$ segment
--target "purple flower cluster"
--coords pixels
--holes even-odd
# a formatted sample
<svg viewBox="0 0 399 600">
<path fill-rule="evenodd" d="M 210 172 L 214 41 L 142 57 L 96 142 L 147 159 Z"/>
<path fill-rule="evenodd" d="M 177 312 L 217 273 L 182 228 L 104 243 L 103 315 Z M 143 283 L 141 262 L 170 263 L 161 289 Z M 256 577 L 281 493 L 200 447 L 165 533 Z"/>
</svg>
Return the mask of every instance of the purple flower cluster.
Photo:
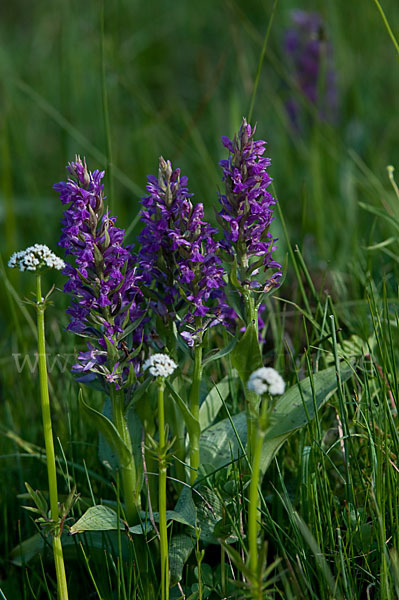
<svg viewBox="0 0 399 600">
<path fill-rule="evenodd" d="M 203 203 L 193 204 L 185 177 L 167 161 L 160 157 L 158 177 L 148 175 L 147 196 L 142 199 L 141 220 L 144 226 L 138 238 L 140 245 L 137 256 L 132 255 L 132 248 L 124 244 L 124 231 L 116 226 L 116 220 L 104 208 L 103 171 L 89 172 L 85 162 L 78 158 L 67 166 L 71 178 L 54 186 L 66 208 L 64 213 L 62 235 L 59 243 L 74 260 L 63 269 L 68 278 L 64 289 L 73 296 L 68 312 L 71 318 L 67 328 L 88 339 L 88 350 L 79 354 L 79 362 L 73 370 L 99 373 L 103 379 L 120 387 L 133 380 L 132 371 L 139 372 L 138 356 L 144 337 L 144 328 L 147 323 L 154 338 L 173 332 L 167 344 L 174 348 L 173 323 L 189 346 L 201 344 L 205 329 L 218 324 L 235 327 L 243 308 L 234 302 L 244 299 L 253 314 L 258 303 L 250 299 L 250 291 L 266 292 L 278 285 L 282 266 L 272 258 L 276 242 L 269 230 L 272 220 L 275 201 L 267 189 L 271 181 L 267 170 L 271 160 L 264 156 L 266 142 L 254 139 L 255 130 L 243 119 L 239 133 L 233 139 L 221 138 L 229 153 L 227 160 L 221 161 L 226 192 L 218 197 L 222 207 L 217 216 L 225 234 L 220 242 L 216 238 L 219 232 L 205 221 Z M 227 279 L 222 256 L 230 266 L 230 283 L 236 288 L 234 296 L 226 287 Z M 157 321 L 150 319 L 149 306 Z"/>
<path fill-rule="evenodd" d="M 273 217 L 273 207 L 275 201 L 267 189 L 272 180 L 267 171 L 271 161 L 264 156 L 266 141 L 254 140 L 255 129 L 251 128 L 244 118 L 238 134 L 231 140 L 224 136 L 221 141 L 229 151 L 229 159 L 220 161 L 223 171 L 223 180 L 225 184 L 225 194 L 220 194 L 219 199 L 222 208 L 218 216 L 218 221 L 224 230 L 223 246 L 231 256 L 237 258 L 238 276 L 241 285 L 256 289 L 262 285 L 263 292 L 278 284 L 281 274 L 281 265 L 273 259 L 272 252 L 276 249 L 272 235 L 269 230 Z M 277 270 L 265 283 L 259 284 L 259 272 L 261 268 L 265 271 L 270 268 Z"/>
<path fill-rule="evenodd" d="M 148 175 L 147 191 L 149 195 L 142 200 L 141 220 L 145 225 L 139 237 L 141 247 L 138 258 L 143 282 L 149 286 L 153 283 L 153 293 L 156 297 L 152 304 L 153 309 L 161 316 L 168 319 L 181 318 L 180 327 L 202 334 L 205 327 L 218 321 L 220 309 L 217 291 L 224 286 L 224 270 L 218 254 L 219 245 L 214 237 L 217 231 L 204 221 L 204 212 L 202 203 L 194 204 L 189 200 L 192 196 L 187 187 L 187 178 L 180 175 L 180 169 L 173 170 L 170 162 L 160 158 L 158 178 Z M 189 345 L 194 345 L 194 336 L 188 331 L 183 331 L 182 335 Z M 199 332 L 195 330 L 200 320 Z"/>
<path fill-rule="evenodd" d="M 63 273 L 69 277 L 64 290 L 72 295 L 72 302 L 67 311 L 71 318 L 68 329 L 92 340 L 88 343 L 89 351 L 79 354 L 79 364 L 74 366 L 74 370 L 83 372 L 96 371 L 104 375 L 105 379 L 119 385 L 128 373 L 131 365 L 135 366 L 134 356 L 135 348 L 142 340 L 142 329 L 139 325 L 132 332 L 129 340 L 131 347 L 127 344 L 127 327 L 132 322 L 139 322 L 143 315 L 142 295 L 138 286 L 140 279 L 129 247 L 124 246 L 124 231 L 115 225 L 116 219 L 104 211 L 104 197 L 102 179 L 105 173 L 98 170 L 89 172 L 85 162 L 77 156 L 75 162 L 70 163 L 67 168 L 72 177 L 53 186 L 59 192 L 62 203 L 69 205 L 64 212 L 62 235 L 59 244 L 67 254 L 73 256 L 75 266 L 67 263 Z"/>
<path fill-rule="evenodd" d="M 329 121 L 335 121 L 337 114 L 337 97 L 336 74 L 333 64 L 332 47 L 326 40 L 323 22 L 321 16 L 317 13 L 296 10 L 292 12 L 291 17 L 293 25 L 285 34 L 284 47 L 294 66 L 296 84 L 308 101 L 319 108 L 320 117 Z M 294 126 L 298 128 L 298 121 L 300 113 L 300 107 L 295 99 L 291 98 L 287 104 L 287 111 Z"/>
</svg>

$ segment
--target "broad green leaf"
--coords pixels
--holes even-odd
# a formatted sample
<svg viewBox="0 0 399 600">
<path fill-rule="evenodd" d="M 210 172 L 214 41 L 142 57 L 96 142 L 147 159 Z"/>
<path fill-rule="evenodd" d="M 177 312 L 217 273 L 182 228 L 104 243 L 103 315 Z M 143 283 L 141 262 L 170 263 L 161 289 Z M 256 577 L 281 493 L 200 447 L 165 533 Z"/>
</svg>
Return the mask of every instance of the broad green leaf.
<svg viewBox="0 0 399 600">
<path fill-rule="evenodd" d="M 288 433 L 306 425 L 315 416 L 315 405 L 318 410 L 331 396 L 336 391 L 338 386 L 335 365 L 317 373 L 313 374 L 312 378 L 308 377 L 291 387 L 281 396 L 276 405 L 271 426 L 266 433 L 265 439 L 270 439 Z M 341 381 L 344 382 L 350 378 L 354 371 L 353 365 L 340 364 L 340 373 Z"/>
<path fill-rule="evenodd" d="M 131 459 L 131 454 L 125 443 L 120 436 L 115 426 L 107 417 L 91 407 L 84 401 L 81 391 L 79 393 L 79 401 L 82 409 L 95 425 L 100 432 L 101 432 L 113 451 L 118 455 L 121 465 L 127 464 Z"/>
<path fill-rule="evenodd" d="M 233 350 L 237 343 L 237 339 L 235 337 L 230 343 L 220 350 L 216 352 L 214 352 L 204 359 L 202 366 L 204 368 L 209 364 L 214 361 L 218 360 L 223 357 L 229 355 Z"/>
<path fill-rule="evenodd" d="M 191 488 L 187 486 L 184 486 L 180 494 L 174 509 L 174 512 L 179 513 L 186 521 L 190 525 L 194 527 L 196 524 L 197 516 L 195 503 L 193 501 Z"/>
<path fill-rule="evenodd" d="M 104 531 L 124 529 L 124 523 L 120 518 L 118 522 L 118 517 L 115 511 L 106 506 L 101 505 L 97 505 L 89 508 L 75 524 L 71 526 L 69 530 L 71 535 L 88 531 Z"/>
<path fill-rule="evenodd" d="M 213 535 L 216 524 L 223 518 L 223 506 L 221 500 L 214 491 L 207 487 L 199 487 L 198 489 L 199 495 L 195 494 L 195 502 L 197 510 L 197 525 L 200 529 L 200 540 L 206 543 L 218 543 L 218 540 Z"/>
<path fill-rule="evenodd" d="M 180 533 L 172 537 L 169 544 L 169 557 L 170 579 L 170 583 L 172 586 L 181 581 L 184 567 L 195 545 L 195 537 L 182 533 Z"/>
<path fill-rule="evenodd" d="M 308 377 L 288 390 L 277 402 L 270 426 L 266 433 L 262 451 L 261 468 L 261 473 L 264 474 L 276 454 L 292 432 L 308 424 L 308 420 L 314 417 L 314 407 L 320 409 L 336 391 L 338 386 L 335 367 L 331 367 L 312 376 L 312 380 Z M 200 440 L 200 449 L 201 465 L 211 465 L 215 470 L 227 465 L 242 455 L 241 446 L 229 419 L 225 419 L 212 426 L 202 433 Z M 246 414 L 242 412 L 233 417 L 232 421 L 243 446 L 247 443 Z M 353 373 L 353 365 L 341 364 L 340 369 L 341 382 L 348 380 Z"/>
<path fill-rule="evenodd" d="M 231 354 L 232 365 L 236 368 L 240 376 L 241 380 L 245 383 L 253 371 L 263 366 L 262 358 L 259 346 L 256 329 L 253 323 L 249 323 L 243 336 L 237 344 Z"/>
<path fill-rule="evenodd" d="M 223 401 L 227 400 L 230 390 L 230 376 L 225 376 L 219 383 L 215 384 L 205 398 L 200 407 L 199 416 L 199 420 L 201 431 L 213 423 L 216 417 L 223 405 Z"/>
<path fill-rule="evenodd" d="M 213 425 L 203 432 L 200 438 L 200 464 L 207 464 L 212 465 L 215 470 L 221 467 L 229 464 L 243 454 L 236 435 L 228 418 L 227 418 Z M 246 414 L 242 412 L 233 417 L 232 420 L 243 446 L 245 446 L 247 440 L 246 421 Z"/>
<path fill-rule="evenodd" d="M 260 475 L 261 479 L 262 479 L 266 471 L 282 446 L 287 440 L 292 432 L 269 439 L 265 439 L 262 448 L 262 452 L 260 464 Z"/>
<path fill-rule="evenodd" d="M 206 543 L 218 544 L 221 532 L 223 532 L 223 537 L 227 538 L 227 542 L 232 542 L 237 540 L 236 536 L 230 536 L 230 527 L 224 518 L 224 506 L 220 498 L 211 488 L 205 486 L 201 486 L 197 489 L 198 493 L 194 495 L 195 502 L 197 513 L 197 518 L 196 525 L 200 530 L 200 540 Z"/>
<path fill-rule="evenodd" d="M 280 448 L 293 431 L 305 426 L 315 415 L 315 406 L 318 411 L 336 391 L 338 386 L 335 366 L 314 374 L 312 378 L 308 377 L 299 383 L 291 387 L 277 402 L 271 424 L 266 433 L 262 451 L 261 464 L 260 468 L 263 475 Z M 350 378 L 354 369 L 353 365 L 340 364 L 340 375 L 342 383 Z"/>
</svg>

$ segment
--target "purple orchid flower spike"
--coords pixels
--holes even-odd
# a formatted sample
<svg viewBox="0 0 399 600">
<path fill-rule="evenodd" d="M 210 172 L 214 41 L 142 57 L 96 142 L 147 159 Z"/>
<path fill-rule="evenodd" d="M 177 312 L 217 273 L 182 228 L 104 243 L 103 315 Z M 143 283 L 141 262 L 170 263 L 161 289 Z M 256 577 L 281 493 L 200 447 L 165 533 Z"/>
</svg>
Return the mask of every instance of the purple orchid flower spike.
<svg viewBox="0 0 399 600">
<path fill-rule="evenodd" d="M 170 162 L 160 157 L 158 178 L 149 175 L 147 189 L 149 195 L 142 200 L 141 220 L 145 225 L 139 237 L 141 248 L 139 253 L 140 273 L 144 283 L 148 286 L 152 285 L 152 310 L 165 321 L 178 321 L 178 326 L 186 342 L 191 346 L 200 341 L 207 326 L 220 316 L 219 298 L 215 292 L 225 285 L 223 278 L 224 270 L 218 253 L 219 245 L 215 238 L 217 230 L 204 221 L 204 212 L 202 203 L 193 205 L 187 185 L 187 178 L 181 175 L 179 169 L 173 170 Z M 202 323 L 198 327 L 198 319 Z"/>
<path fill-rule="evenodd" d="M 239 287 L 266 291 L 278 285 L 281 274 L 281 265 L 274 260 L 272 253 L 276 249 L 275 240 L 269 230 L 273 217 L 274 199 L 267 189 L 272 180 L 267 170 L 271 162 L 269 158 L 264 156 L 266 141 L 254 139 L 255 129 L 250 126 L 244 117 L 238 134 L 231 140 L 224 136 L 221 140 L 229 152 L 228 158 L 219 162 L 223 169 L 223 180 L 225 184 L 225 193 L 218 196 L 222 208 L 218 215 L 218 220 L 224 231 L 223 247 L 236 264 L 234 276 Z M 266 280 L 260 275 L 270 269 L 275 272 Z"/>
<path fill-rule="evenodd" d="M 67 263 L 63 273 L 69 277 L 63 289 L 72 296 L 71 304 L 67 311 L 70 316 L 69 329 L 91 340 L 88 344 L 89 350 L 80 354 L 73 370 L 86 372 L 91 371 L 101 374 L 108 382 L 115 383 L 118 371 L 118 385 L 123 385 L 132 367 L 137 371 L 139 366 L 137 362 L 137 347 L 142 343 L 143 333 L 140 322 L 144 315 L 143 297 L 139 287 L 141 280 L 130 248 L 124 244 L 124 231 L 116 226 L 116 218 L 111 216 L 104 208 L 104 187 L 102 183 L 104 171 L 89 171 L 85 161 L 77 157 L 67 168 L 72 177 L 53 186 L 59 192 L 62 203 L 68 205 L 64 213 L 62 234 L 59 245 L 65 249 L 65 255 L 73 257 L 73 263 Z M 136 322 L 137 326 L 127 339 L 127 328 Z"/>
</svg>

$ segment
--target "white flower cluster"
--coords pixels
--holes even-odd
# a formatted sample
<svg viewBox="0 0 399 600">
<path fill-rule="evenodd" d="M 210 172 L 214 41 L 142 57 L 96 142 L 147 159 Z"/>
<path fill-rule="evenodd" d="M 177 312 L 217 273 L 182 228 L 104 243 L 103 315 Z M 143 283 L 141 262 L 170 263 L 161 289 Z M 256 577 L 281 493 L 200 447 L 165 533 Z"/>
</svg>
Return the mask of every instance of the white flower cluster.
<svg viewBox="0 0 399 600">
<path fill-rule="evenodd" d="M 263 367 L 254 371 L 251 375 L 248 381 L 247 386 L 249 390 L 253 391 L 259 395 L 261 395 L 267 392 L 272 395 L 280 395 L 284 393 L 285 387 L 285 382 L 278 372 L 272 368 Z"/>
<path fill-rule="evenodd" d="M 10 257 L 8 264 L 9 268 L 19 268 L 20 271 L 35 271 L 44 268 L 53 268 L 59 270 L 63 269 L 65 265 L 64 261 L 51 251 L 46 245 L 40 244 L 35 244 L 29 247 L 24 250 L 16 252 Z"/>
<path fill-rule="evenodd" d="M 143 370 L 149 369 L 151 375 L 155 377 L 166 377 L 172 374 L 177 367 L 176 363 L 166 354 L 157 353 L 148 358 L 143 365 Z"/>
</svg>

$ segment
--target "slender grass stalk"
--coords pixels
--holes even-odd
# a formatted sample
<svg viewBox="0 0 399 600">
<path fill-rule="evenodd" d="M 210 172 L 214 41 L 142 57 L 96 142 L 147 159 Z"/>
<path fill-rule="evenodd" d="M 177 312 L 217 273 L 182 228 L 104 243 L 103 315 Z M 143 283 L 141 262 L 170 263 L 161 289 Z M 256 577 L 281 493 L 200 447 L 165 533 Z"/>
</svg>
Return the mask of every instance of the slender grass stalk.
<svg viewBox="0 0 399 600">
<path fill-rule="evenodd" d="M 272 24 L 278 1 L 279 0 L 275 0 L 272 9 L 271 14 L 265 36 L 263 42 L 262 48 L 257 67 L 257 70 L 254 84 L 250 102 L 250 107 L 248 113 L 248 121 L 250 121 L 252 117 L 253 110 L 258 87 L 262 68 L 267 46 Z"/>
<path fill-rule="evenodd" d="M 112 143 L 110 122 L 108 102 L 108 96 L 106 82 L 105 50 L 104 45 L 105 34 L 104 33 L 104 0 L 102 0 L 100 10 L 100 29 L 101 51 L 101 83 L 102 93 L 103 109 L 104 127 L 106 139 L 107 157 L 107 167 L 110 185 L 110 207 L 112 213 L 112 203 L 114 199 L 114 187 L 113 164 Z"/>
<path fill-rule="evenodd" d="M 198 591 L 198 600 L 203 600 L 203 592 L 202 571 L 202 567 L 201 569 L 203 559 L 205 554 L 205 549 L 200 550 L 199 543 L 200 539 L 200 535 L 201 529 L 197 527 L 195 530 L 196 540 L 196 549 L 195 553 L 197 564 Z"/>
<path fill-rule="evenodd" d="M 195 345 L 194 356 L 194 367 L 192 383 L 190 394 L 190 409 L 192 414 L 197 421 L 199 420 L 200 392 L 202 373 L 202 344 Z M 200 461 L 199 444 L 199 434 L 193 430 L 190 434 L 190 482 L 192 486 L 196 479 Z"/>
<path fill-rule="evenodd" d="M 387 18 L 383 9 L 379 1 L 377 0 L 373 0 L 376 5 L 383 21 L 389 36 L 394 45 L 396 51 L 399 56 L 399 44 L 391 28 Z"/>
<path fill-rule="evenodd" d="M 41 282 L 41 275 L 37 271 L 36 286 L 38 347 L 40 386 L 42 416 L 45 444 L 49 491 L 51 518 L 54 523 L 57 523 L 59 515 L 56 467 L 49 396 L 46 359 L 45 334 L 44 318 L 45 306 L 42 299 Z M 59 600 L 68 600 L 68 592 L 61 540 L 61 531 L 53 535 L 53 553 L 56 573 L 58 596 Z"/>
<path fill-rule="evenodd" d="M 121 469 L 121 477 L 123 489 L 123 494 L 127 519 L 130 524 L 138 521 L 138 513 L 140 509 L 140 496 L 137 487 L 137 482 L 136 469 L 134 459 L 130 434 L 124 411 L 124 396 L 122 390 L 118 390 L 111 384 L 111 400 L 113 420 L 116 428 L 129 450 L 131 457 L 129 461 L 120 465 Z"/>
<path fill-rule="evenodd" d="M 261 582 L 258 582 L 258 551 L 257 540 L 259 529 L 258 518 L 259 496 L 259 491 L 260 463 L 263 443 L 267 424 L 268 400 L 263 400 L 255 437 L 254 452 L 252 459 L 252 471 L 249 494 L 248 531 L 249 557 L 249 566 L 252 578 L 252 596 L 254 600 L 262 600 L 262 591 Z"/>
<path fill-rule="evenodd" d="M 162 600 L 169 600 L 169 571 L 168 548 L 166 509 L 166 493 L 167 471 L 166 451 L 165 428 L 164 405 L 164 389 L 165 387 L 164 378 L 159 377 L 157 381 L 158 385 L 158 415 L 159 437 L 159 522 L 160 542 L 161 564 L 161 596 Z"/>
</svg>

